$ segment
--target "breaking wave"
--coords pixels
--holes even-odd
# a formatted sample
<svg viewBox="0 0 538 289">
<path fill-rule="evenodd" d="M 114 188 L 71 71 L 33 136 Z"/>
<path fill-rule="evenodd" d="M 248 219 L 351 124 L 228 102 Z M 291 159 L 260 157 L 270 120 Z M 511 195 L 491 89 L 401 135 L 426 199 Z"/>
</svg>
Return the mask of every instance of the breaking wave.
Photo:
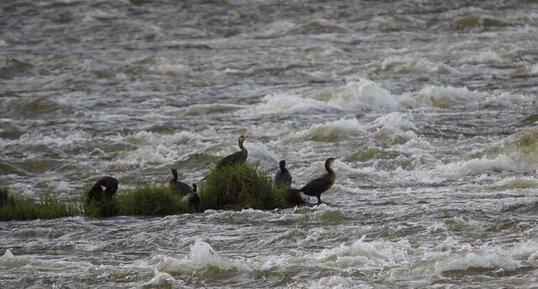
<svg viewBox="0 0 538 289">
<path fill-rule="evenodd" d="M 530 96 L 500 92 L 493 94 L 488 94 L 475 90 L 471 90 L 466 87 L 460 87 L 428 85 L 416 91 L 406 92 L 400 95 L 395 95 L 376 82 L 366 79 L 362 79 L 358 81 L 353 81 L 341 86 L 326 89 L 307 95 L 302 95 L 295 93 L 285 93 L 273 94 L 265 96 L 260 103 L 240 111 L 241 115 L 250 116 L 270 114 L 289 115 L 307 113 L 332 111 L 355 112 L 390 112 L 424 108 L 460 108 L 464 109 L 495 106 L 510 106 L 514 104 L 525 105 L 532 103 L 534 96 Z"/>
<path fill-rule="evenodd" d="M 538 167 L 538 127 L 532 127 L 523 130 L 482 151 L 473 154 L 469 159 L 451 162 L 434 169 L 434 174 L 447 177 L 454 177 L 479 174 L 489 172 L 496 172 L 509 171 L 522 172 L 536 170 Z"/>
</svg>

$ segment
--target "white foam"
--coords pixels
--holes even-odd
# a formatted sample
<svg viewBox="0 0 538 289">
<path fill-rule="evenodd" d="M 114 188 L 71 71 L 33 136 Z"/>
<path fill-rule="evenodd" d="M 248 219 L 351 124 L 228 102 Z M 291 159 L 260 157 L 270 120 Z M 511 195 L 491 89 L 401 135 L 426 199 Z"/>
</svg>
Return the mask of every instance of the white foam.
<svg viewBox="0 0 538 289">
<path fill-rule="evenodd" d="M 296 283 L 288 285 L 288 288 L 297 288 L 320 289 L 332 288 L 335 289 L 348 289 L 346 288 L 361 289 L 374 288 L 373 286 L 366 283 L 364 281 L 356 280 L 350 277 L 334 276 L 327 277 L 323 277 L 309 280 L 304 284 L 296 284 Z"/>
<path fill-rule="evenodd" d="M 204 270 L 211 268 L 217 268 L 218 270 L 225 271 L 236 270 L 244 272 L 249 272 L 253 269 L 242 260 L 230 258 L 224 256 L 214 251 L 214 249 L 207 243 L 197 239 L 194 244 L 190 246 L 190 251 L 189 255 L 182 259 L 177 259 L 172 257 L 160 255 L 153 257 L 151 262 L 156 264 L 159 271 L 163 271 L 169 273 L 181 273 L 194 274 L 199 273 L 204 274 Z"/>
<path fill-rule="evenodd" d="M 528 263 L 534 266 L 538 266 L 538 241 L 534 240 L 528 240 L 522 243 L 518 243 L 514 248 L 511 253 L 514 258 L 523 260 Z"/>
<path fill-rule="evenodd" d="M 538 75 L 538 64 L 534 64 L 530 66 L 529 70 L 530 74 L 536 75 L 537 73 Z"/>
<path fill-rule="evenodd" d="M 184 115 L 191 116 L 205 115 L 209 114 L 230 113 L 236 111 L 240 109 L 244 108 L 244 106 L 232 104 L 195 104 L 182 109 L 181 111 Z"/>
<path fill-rule="evenodd" d="M 257 34 L 264 37 L 268 37 L 273 36 L 282 35 L 287 33 L 296 26 L 296 24 L 292 22 L 279 20 L 268 24 L 263 26 L 259 29 L 258 28 Z"/>
<path fill-rule="evenodd" d="M 298 114 L 315 111 L 340 111 L 351 112 L 362 111 L 391 112 L 406 109 L 413 109 L 425 107 L 442 108 L 467 107 L 479 107 L 483 105 L 498 104 L 509 106 L 515 103 L 522 104 L 531 103 L 535 96 L 519 95 L 500 91 L 492 94 L 486 94 L 482 92 L 470 90 L 466 87 L 460 87 L 428 85 L 417 91 L 408 92 L 396 96 L 376 82 L 366 79 L 360 79 L 341 86 L 331 88 L 316 92 L 309 96 L 303 96 L 296 93 L 283 93 L 266 95 L 261 102 L 238 112 L 239 115 L 254 116 L 261 114 Z"/>
<path fill-rule="evenodd" d="M 442 272 L 454 270 L 466 270 L 470 268 L 495 268 L 514 269 L 521 266 L 521 262 L 517 260 L 514 260 L 510 254 L 506 254 L 502 252 L 497 252 L 490 249 L 477 249 L 470 251 L 463 250 L 463 252 L 452 254 L 435 262 L 434 267 L 436 272 Z"/>
<path fill-rule="evenodd" d="M 505 178 L 492 184 L 491 186 L 496 189 L 505 190 L 510 189 L 514 189 L 518 190 L 518 192 L 522 189 L 533 188 L 538 187 L 538 179 L 529 177 L 508 177 L 510 178 Z"/>
<path fill-rule="evenodd" d="M 333 169 L 337 172 L 339 177 L 341 176 L 342 178 L 343 179 L 350 176 L 365 175 L 374 174 L 379 172 L 373 167 L 354 168 L 352 167 L 347 163 L 337 159 L 332 165 Z M 323 165 L 324 164 L 320 163 L 315 167 L 317 168 L 316 173 L 323 173 L 324 171 Z"/>
<path fill-rule="evenodd" d="M 398 112 L 393 112 L 381 116 L 367 125 L 369 130 L 373 130 L 373 136 L 376 141 L 388 145 L 396 145 L 406 143 L 412 147 L 418 147 L 424 149 L 430 148 L 430 144 L 425 140 L 420 139 L 414 131 L 418 131 L 410 114 L 406 114 Z M 410 140 L 415 140 L 415 142 L 409 143 Z"/>
<path fill-rule="evenodd" d="M 482 63 L 495 64 L 499 64 L 503 62 L 502 58 L 495 52 L 491 50 L 484 50 L 486 51 L 481 51 L 477 53 L 473 53 L 469 54 L 461 59 L 465 62 L 475 62 Z"/>
<path fill-rule="evenodd" d="M 176 76 L 184 75 L 188 74 L 191 70 L 189 66 L 182 64 L 161 63 L 151 67 L 151 69 L 155 72 Z"/>
<path fill-rule="evenodd" d="M 533 105 L 533 101 L 535 101 L 535 95 L 530 95 L 516 94 L 512 92 L 498 92 L 498 93 L 491 95 L 480 105 L 485 106 L 496 106 L 500 105 L 506 107 L 512 107 L 515 105 L 522 105 L 526 106 L 529 105 Z"/>
<path fill-rule="evenodd" d="M 401 131 L 418 130 L 415 125 L 412 119 L 412 115 L 398 112 L 393 112 L 382 115 L 373 121 L 369 126 L 372 127 L 378 127 L 393 128 Z"/>
<path fill-rule="evenodd" d="M 315 268 L 330 268 L 345 272 L 352 273 L 357 270 L 364 271 L 372 270 L 379 271 L 380 276 L 385 276 L 391 279 L 412 278 L 456 270 L 466 270 L 470 268 L 503 269 L 511 270 L 530 265 L 535 266 L 538 262 L 538 242 L 530 240 L 514 244 L 500 245 L 488 242 L 482 245 L 470 245 L 449 237 L 438 244 L 417 246 L 411 244 L 405 239 L 396 242 L 380 239 L 366 241 L 362 238 L 349 244 L 341 244 L 333 248 L 329 248 L 314 252 L 295 250 L 289 254 L 268 255 L 258 255 L 246 260 L 239 257 L 228 258 L 217 252 L 206 242 L 198 240 L 190 247 L 190 253 L 183 258 L 179 259 L 168 256 L 160 255 L 154 256 L 150 261 L 159 273 L 166 272 L 165 276 L 159 275 L 163 280 L 170 280 L 167 274 L 178 275 L 186 274 L 203 275 L 214 274 L 215 270 L 220 271 L 238 272 L 269 271 L 285 271 L 298 266 L 303 266 Z M 352 288 L 349 277 L 341 276 L 328 276 L 324 279 L 308 283 L 309 288 L 313 286 L 331 286 L 340 282 L 343 288 Z M 316 228 L 307 232 L 310 240 L 298 244 L 301 248 L 310 242 L 315 243 L 327 233 L 326 229 Z M 305 286 L 305 283 L 291 283 L 290 287 Z"/>
<path fill-rule="evenodd" d="M 63 131 L 61 132 L 55 130 L 51 132 L 46 132 L 45 134 L 37 132 L 32 132 L 21 135 L 19 139 L 11 141 L 11 143 L 15 143 L 21 145 L 40 145 L 53 146 L 65 148 L 70 148 L 87 141 L 91 139 L 91 136 L 87 133 L 83 131 Z"/>
<path fill-rule="evenodd" d="M 189 66 L 182 63 L 176 63 L 170 59 L 161 57 L 154 58 L 156 59 L 151 58 L 155 63 L 147 67 L 150 72 L 161 74 L 165 74 L 173 76 L 183 76 L 187 75 L 192 72 L 192 68 Z"/>
<path fill-rule="evenodd" d="M 254 164 L 258 164 L 262 167 L 266 168 L 270 168 L 276 163 L 280 160 L 278 155 L 273 151 L 265 144 L 256 142 L 250 142 L 248 146 L 248 152 L 249 156 L 248 158 L 248 162 Z"/>
<path fill-rule="evenodd" d="M 446 64 L 442 63 L 434 62 L 428 59 L 422 57 L 410 56 L 391 56 L 383 60 L 381 64 L 381 69 L 385 71 L 391 71 L 399 73 L 424 73 L 447 74 L 454 73 L 455 69 Z"/>
<path fill-rule="evenodd" d="M 390 111 L 398 109 L 400 106 L 397 97 L 393 95 L 388 91 L 375 82 L 367 79 L 362 79 L 358 81 L 353 81 L 341 86 L 315 93 L 310 97 L 306 97 L 293 93 L 285 93 L 273 94 L 265 96 L 261 103 L 240 112 L 241 115 L 246 115 L 251 116 L 261 114 L 300 114 L 305 112 L 338 110 L 343 111 L 369 110 L 380 111 Z"/>
<path fill-rule="evenodd" d="M 475 268 L 479 268 L 493 270 L 512 270 L 529 265 L 523 264 L 522 260 L 532 265 L 536 263 L 536 255 L 537 243 L 533 241 L 508 245 L 498 245 L 495 243 L 488 243 L 483 245 L 475 246 L 465 243 L 458 242 L 449 237 L 444 241 L 444 245 L 432 248 L 425 246 L 410 251 L 409 259 L 395 267 L 391 268 L 382 274 L 397 280 L 403 277 L 415 276 L 413 278 L 451 271 L 463 271 Z"/>
<path fill-rule="evenodd" d="M 210 245 L 200 240 L 196 240 L 194 244 L 190 247 L 191 251 L 189 257 L 189 261 L 196 266 L 203 267 L 210 265 L 215 266 L 224 270 L 234 269 L 236 266 L 233 265 L 234 262 L 228 262 L 230 259 L 216 253 Z M 243 265 L 240 262 L 239 265 Z"/>
<path fill-rule="evenodd" d="M 110 165 L 118 165 L 120 166 L 127 165 L 144 166 L 149 163 L 156 164 L 168 163 L 178 158 L 178 152 L 173 148 L 169 146 L 163 144 L 159 144 L 155 146 L 144 146 L 140 147 L 135 150 L 127 152 L 123 157 L 119 158 L 112 162 L 110 162 Z"/>
<path fill-rule="evenodd" d="M 358 81 L 352 81 L 343 86 L 328 90 L 323 91 L 314 96 L 314 98 L 325 101 L 330 106 L 346 111 L 364 110 L 383 111 L 390 111 L 397 110 L 400 106 L 398 98 L 375 82 L 367 79 L 361 79 Z"/>
<path fill-rule="evenodd" d="M 182 147 L 189 145 L 193 142 L 196 142 L 196 146 L 203 150 L 204 148 L 201 144 L 201 140 L 205 140 L 207 135 L 214 135 L 214 128 L 202 131 L 196 133 L 188 131 L 182 131 L 171 134 L 163 134 L 155 132 L 141 131 L 131 135 L 123 136 L 119 135 L 111 137 L 111 140 L 120 143 L 128 143 L 135 144 L 137 148 L 134 150 L 129 150 L 122 153 L 122 157 L 115 159 L 110 165 L 123 165 L 144 166 L 149 163 L 154 164 L 164 164 L 169 163 L 181 158 L 185 152 Z M 191 149 L 188 153 L 192 153 Z"/>
<path fill-rule="evenodd" d="M 410 244 L 405 240 L 394 242 L 383 240 L 377 240 L 366 242 L 362 239 L 353 242 L 350 246 L 342 244 L 338 247 L 330 249 L 325 249 L 320 252 L 305 256 L 305 258 L 317 260 L 332 266 L 336 266 L 345 269 L 355 267 L 359 267 L 366 269 L 380 268 L 405 263 L 409 258 L 408 251 L 412 249 Z"/>
<path fill-rule="evenodd" d="M 478 107 L 481 101 L 485 100 L 485 95 L 477 91 L 471 91 L 465 87 L 435 86 L 428 85 L 417 92 L 404 94 L 402 97 L 402 104 L 409 108 L 428 107 L 448 108 L 461 106 L 470 107 L 468 106 Z"/>
<path fill-rule="evenodd" d="M 179 289 L 181 288 L 185 288 L 184 282 L 181 280 L 176 280 L 174 277 L 167 273 L 154 269 L 154 273 L 153 271 L 154 277 L 148 282 L 144 283 L 144 286 L 141 288 L 149 288 L 147 287 L 156 288 L 175 288 Z"/>
<path fill-rule="evenodd" d="M 5 253 L 4 254 L 1 258 L 13 258 L 14 256 L 11 250 L 12 249 L 6 249 Z"/>
<path fill-rule="evenodd" d="M 141 145 L 145 144 L 148 145 L 171 144 L 183 144 L 187 143 L 192 140 L 197 140 L 203 138 L 200 134 L 188 131 L 182 131 L 171 134 L 165 134 L 153 132 L 143 131 L 139 131 L 134 134 L 125 136 L 118 136 L 112 137 L 113 140 L 125 142 L 125 141 Z"/>
<path fill-rule="evenodd" d="M 309 140 L 327 142 L 336 142 L 354 136 L 367 135 L 367 133 L 364 129 L 362 124 L 356 119 L 342 119 L 334 121 L 330 121 L 320 124 L 316 124 L 307 129 L 293 133 L 283 138 L 284 142 L 295 142 Z"/>
<path fill-rule="evenodd" d="M 327 104 L 321 101 L 309 98 L 305 98 L 293 93 L 281 93 L 279 94 L 271 94 L 264 97 L 261 103 L 251 108 L 247 108 L 239 113 L 243 115 L 252 116 L 260 114 L 297 114 L 314 111 L 322 111 L 328 108 Z"/>
<path fill-rule="evenodd" d="M 54 193 L 55 192 L 69 192 L 73 190 L 73 187 L 67 182 L 63 180 L 60 180 L 55 183 Z"/>
<path fill-rule="evenodd" d="M 93 9 L 89 12 L 84 14 L 83 22 L 91 22 L 103 20 L 107 20 L 120 19 L 124 17 L 125 17 L 124 13 L 120 13 L 120 12 L 116 10 L 108 9 L 106 11 L 102 9 L 96 8 L 97 9 Z"/>
<path fill-rule="evenodd" d="M 456 177 L 468 175 L 472 175 L 494 171 L 512 171 L 521 172 L 534 170 L 538 168 L 538 139 L 537 135 L 538 131 L 538 127 L 531 127 L 522 130 L 492 145 L 481 153 L 483 157 L 455 161 L 439 166 L 432 171 L 433 175 L 449 177 Z"/>
<path fill-rule="evenodd" d="M 511 158 L 505 155 L 499 155 L 494 158 L 489 158 L 485 157 L 478 159 L 474 159 L 452 162 L 438 167 L 433 170 L 432 173 L 437 176 L 450 177 L 456 177 L 470 175 L 474 175 L 491 171 L 496 171 L 509 170 L 513 171 L 518 170 L 518 164 Z"/>
</svg>

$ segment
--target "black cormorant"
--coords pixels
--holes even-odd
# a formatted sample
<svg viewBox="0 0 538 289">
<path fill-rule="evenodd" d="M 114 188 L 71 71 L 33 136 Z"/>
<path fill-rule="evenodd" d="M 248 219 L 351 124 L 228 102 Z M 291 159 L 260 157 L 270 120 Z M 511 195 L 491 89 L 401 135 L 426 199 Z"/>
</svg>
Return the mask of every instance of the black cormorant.
<svg viewBox="0 0 538 289">
<path fill-rule="evenodd" d="M 169 185 L 170 191 L 177 193 L 178 193 L 182 196 L 188 195 L 189 194 L 193 192 L 193 188 L 192 188 L 188 185 L 182 182 L 178 181 L 178 174 L 176 169 L 172 168 L 168 170 L 172 173 L 172 177 L 169 181 Z"/>
<path fill-rule="evenodd" d="M 335 180 L 335 173 L 330 166 L 335 159 L 336 158 L 328 158 L 325 162 L 325 168 L 327 171 L 327 173 L 313 180 L 308 183 L 303 187 L 298 190 L 294 190 L 297 192 L 302 192 L 309 196 L 313 196 L 317 197 L 318 204 L 322 204 L 321 203 L 320 195 L 324 192 L 328 190 L 334 184 Z"/>
<path fill-rule="evenodd" d="M 238 140 L 238 145 L 241 150 L 233 153 L 225 157 L 219 161 L 216 168 L 219 169 L 229 166 L 231 166 L 240 163 L 244 163 L 247 159 L 248 155 L 248 151 L 247 150 L 243 145 L 243 143 L 247 137 L 248 136 L 241 135 Z"/>
<path fill-rule="evenodd" d="M 197 211 L 199 206 L 200 200 L 199 196 L 197 193 L 197 186 L 194 182 L 194 184 L 192 184 L 192 192 L 183 197 L 183 201 L 187 202 L 188 203 Z"/>
<path fill-rule="evenodd" d="M 104 200 L 106 201 L 110 201 L 113 195 L 118 189 L 118 180 L 113 177 L 108 176 L 104 176 L 97 181 L 93 186 L 88 193 L 88 200 L 89 202 L 93 200 L 100 202 Z M 104 186 L 104 191 L 103 189 Z"/>
<path fill-rule="evenodd" d="M 3 206 L 7 204 L 8 202 L 9 195 L 7 191 L 8 190 L 4 191 L 1 187 L 0 189 L 0 206 Z"/>
<path fill-rule="evenodd" d="M 276 173 L 274 179 L 274 183 L 278 186 L 284 186 L 289 188 L 290 187 L 292 182 L 292 178 L 289 172 L 286 168 L 286 161 L 282 159 L 279 163 L 280 170 Z"/>
</svg>

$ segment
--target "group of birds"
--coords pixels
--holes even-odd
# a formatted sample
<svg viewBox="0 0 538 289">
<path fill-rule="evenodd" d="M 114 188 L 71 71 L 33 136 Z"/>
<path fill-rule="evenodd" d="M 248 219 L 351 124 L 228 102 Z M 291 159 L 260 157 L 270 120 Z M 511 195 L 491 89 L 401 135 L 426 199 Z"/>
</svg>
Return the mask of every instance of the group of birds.
<svg viewBox="0 0 538 289">
<path fill-rule="evenodd" d="M 297 194 L 301 192 L 308 196 L 313 196 L 317 198 L 317 204 L 321 204 L 321 194 L 331 188 L 335 181 L 335 173 L 332 169 L 331 166 L 335 158 L 328 158 L 325 162 L 325 168 L 327 172 L 323 175 L 312 180 L 299 189 L 291 187 L 292 181 L 292 177 L 287 169 L 285 160 L 280 161 L 279 166 L 279 171 L 275 174 L 274 179 L 275 185 L 287 188 L 292 192 Z M 197 186 L 195 183 L 191 186 L 178 180 L 178 174 L 176 169 L 172 168 L 169 170 L 173 177 L 169 181 L 169 187 L 170 191 L 181 195 L 183 201 L 189 203 L 196 211 L 200 202 L 200 198 L 197 192 Z M 99 179 L 90 190 L 88 194 L 88 201 L 94 200 L 99 202 L 103 200 L 110 200 L 118 187 L 118 181 L 112 177 L 106 176 Z M 225 157 L 218 162 L 216 168 L 221 169 L 241 163 L 245 163 L 248 157 L 248 152 L 244 145 L 247 136 L 241 135 L 238 140 L 238 144 L 240 151 L 235 152 Z"/>
<path fill-rule="evenodd" d="M 331 166 L 335 159 L 336 158 L 328 158 L 325 162 L 325 168 L 327 172 L 323 175 L 310 181 L 306 185 L 301 188 L 297 189 L 291 187 L 292 179 L 291 175 L 286 168 L 286 163 L 284 159 L 279 162 L 279 170 L 276 174 L 274 178 L 274 183 L 280 186 L 286 186 L 291 192 L 295 193 L 299 193 L 301 192 L 308 196 L 313 196 L 317 198 L 317 204 L 321 204 L 321 194 L 331 188 L 335 181 L 336 176 L 334 170 L 332 170 Z"/>
</svg>

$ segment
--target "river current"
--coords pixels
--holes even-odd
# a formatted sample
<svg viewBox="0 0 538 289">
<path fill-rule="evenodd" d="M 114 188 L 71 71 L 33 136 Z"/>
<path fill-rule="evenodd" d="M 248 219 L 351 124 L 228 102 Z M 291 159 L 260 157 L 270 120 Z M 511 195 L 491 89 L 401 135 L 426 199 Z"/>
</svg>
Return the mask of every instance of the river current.
<svg viewBox="0 0 538 289">
<path fill-rule="evenodd" d="M 199 182 L 221 157 L 237 150 L 237 136 L 247 134 L 248 162 L 273 175 L 284 158 L 297 187 L 323 172 L 324 159 L 335 156 L 336 184 L 321 197 L 327 204 L 278 210 L 211 211 L 163 217 L 68 218 L 64 219 L 0 222 L 0 288 L 538 288 L 538 4 L 533 1 L 494 0 L 490 1 L 276 1 L 219 0 L 209 1 L 81 0 L 6 0 L 0 2 L 0 184 L 36 200 L 46 191 L 62 201 L 79 201 L 82 191 L 102 175 L 118 177 L 121 188 L 167 183 L 169 167 L 177 167 L 181 181 Z"/>
</svg>

